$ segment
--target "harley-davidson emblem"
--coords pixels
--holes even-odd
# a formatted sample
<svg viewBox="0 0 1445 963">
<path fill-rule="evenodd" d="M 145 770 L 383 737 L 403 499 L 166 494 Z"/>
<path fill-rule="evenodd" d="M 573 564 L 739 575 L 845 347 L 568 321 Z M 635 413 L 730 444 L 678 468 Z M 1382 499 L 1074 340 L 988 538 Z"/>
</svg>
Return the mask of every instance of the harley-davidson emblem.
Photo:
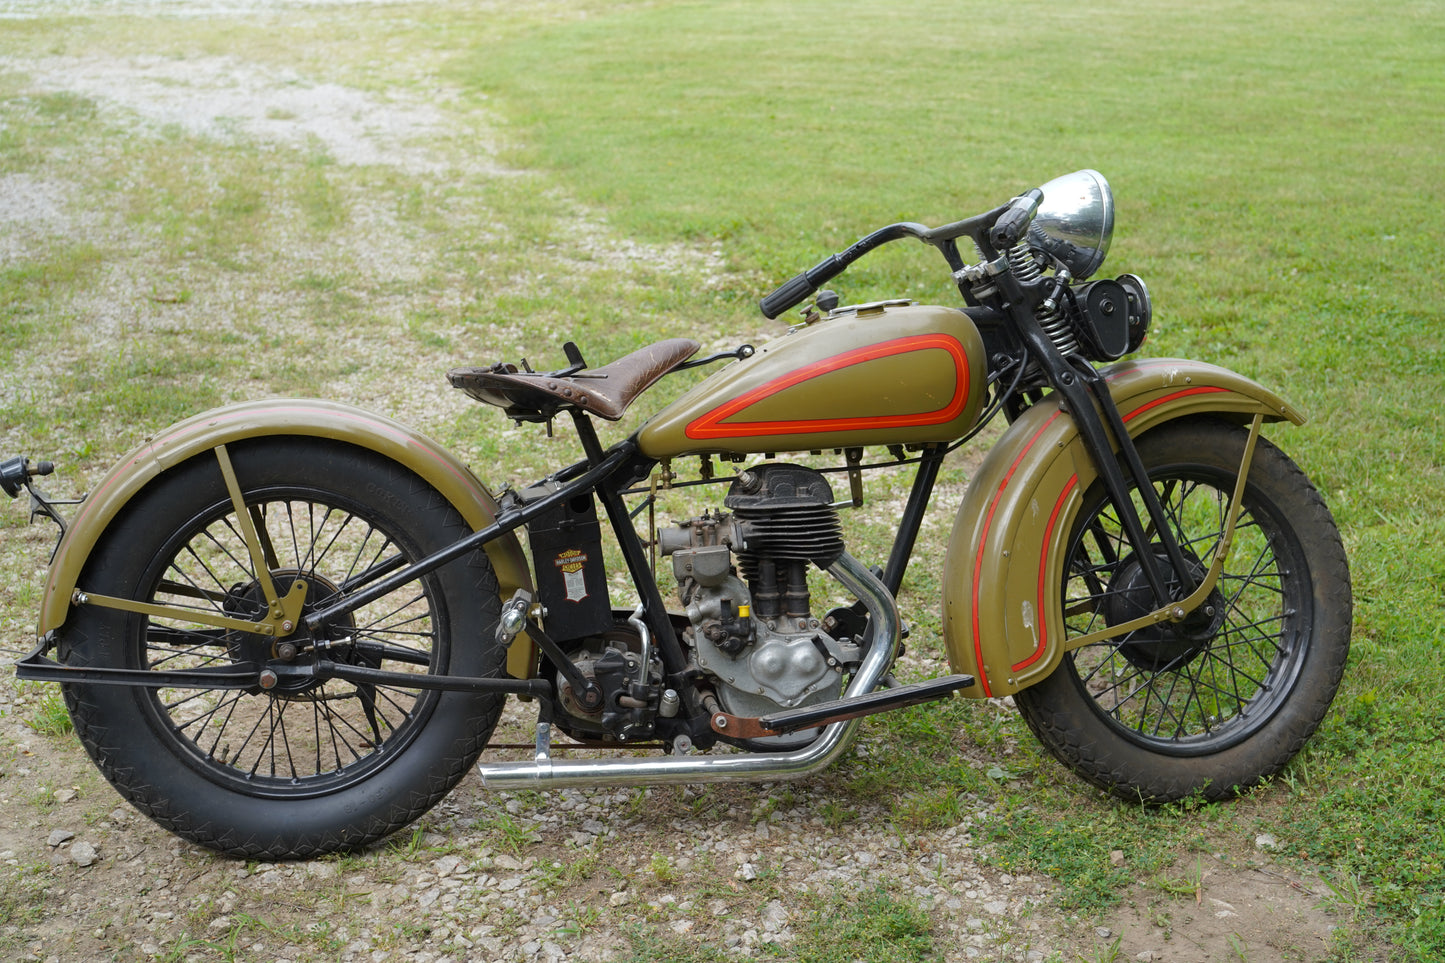
<svg viewBox="0 0 1445 963">
<path fill-rule="evenodd" d="M 570 601 L 579 602 L 588 596 L 584 573 L 584 566 L 588 559 L 585 553 L 576 549 L 569 549 L 559 554 L 553 563 L 561 570 L 566 591 L 565 598 Z"/>
</svg>

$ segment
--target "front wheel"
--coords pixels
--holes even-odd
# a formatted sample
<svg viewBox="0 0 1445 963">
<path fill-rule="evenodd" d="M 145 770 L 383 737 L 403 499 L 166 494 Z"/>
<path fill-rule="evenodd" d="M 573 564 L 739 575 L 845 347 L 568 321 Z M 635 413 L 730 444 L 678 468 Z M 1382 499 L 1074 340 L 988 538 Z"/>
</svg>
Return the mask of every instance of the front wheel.
<svg viewBox="0 0 1445 963">
<path fill-rule="evenodd" d="M 156 688 L 71 684 L 63 688 L 78 736 L 107 779 L 137 808 L 184 839 L 229 855 L 265 859 L 305 857 L 363 846 L 413 821 L 449 791 L 476 760 L 497 720 L 503 697 L 301 676 L 267 689 Z M 374 574 L 400 568 L 469 534 L 471 528 L 442 496 L 406 468 L 363 449 L 318 439 L 265 438 L 228 446 L 245 508 L 239 517 L 214 451 L 166 472 L 133 499 L 99 543 L 81 578 L 82 591 L 167 607 L 168 615 L 143 616 L 89 604 L 74 610 L 59 636 L 60 655 L 68 664 L 145 671 L 256 668 L 278 658 L 276 639 L 188 619 L 188 611 L 255 621 L 268 604 L 255 560 L 261 557 L 280 595 L 300 579 L 307 583 L 305 615 L 367 585 Z M 485 555 L 478 550 L 357 609 L 324 642 L 327 660 L 414 674 L 500 675 L 504 653 L 491 639 L 499 608 L 497 584 Z M 319 650 L 303 632 L 286 638 L 298 651 L 283 658 L 305 666 Z"/>
<path fill-rule="evenodd" d="M 1162 803 L 1197 794 L 1211 800 L 1226 797 L 1274 773 L 1293 757 L 1321 722 L 1342 677 L 1348 651 L 1352 612 L 1348 565 L 1336 525 L 1315 488 L 1284 453 L 1262 438 L 1256 448 L 1233 544 L 1214 592 L 1191 616 L 1074 649 L 1045 680 L 1014 695 L 1025 722 L 1051 753 L 1082 778 L 1124 800 Z M 1238 426 L 1209 419 L 1169 423 L 1139 438 L 1138 451 L 1194 577 L 1203 577 L 1222 538 L 1248 433 Z M 1140 556 L 1124 536 L 1117 512 L 1099 482 L 1087 490 L 1068 537 L 1062 591 L 1066 636 L 1071 639 L 1143 616 L 1155 607 Z M 1148 551 L 1163 557 L 1157 539 Z M 1136 491 L 1134 503 L 1149 524 Z"/>
</svg>

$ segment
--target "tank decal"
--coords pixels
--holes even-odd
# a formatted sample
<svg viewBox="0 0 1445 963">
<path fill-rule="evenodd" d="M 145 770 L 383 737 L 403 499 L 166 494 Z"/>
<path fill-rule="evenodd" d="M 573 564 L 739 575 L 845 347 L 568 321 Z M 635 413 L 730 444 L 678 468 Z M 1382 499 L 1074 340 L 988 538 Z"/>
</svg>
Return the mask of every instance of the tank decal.
<svg viewBox="0 0 1445 963">
<path fill-rule="evenodd" d="M 969 362 L 963 346 L 954 336 L 938 333 L 899 338 L 851 350 L 804 366 L 765 383 L 701 415 L 686 426 L 685 435 L 692 439 L 801 434 L 820 432 L 913 427 L 945 424 L 959 417 L 967 405 L 969 394 Z M 956 376 L 953 394 L 942 407 L 925 411 L 862 417 L 842 417 L 782 420 L 728 421 L 749 408 L 806 381 L 853 366 L 894 356 L 940 348 L 951 356 Z"/>
</svg>

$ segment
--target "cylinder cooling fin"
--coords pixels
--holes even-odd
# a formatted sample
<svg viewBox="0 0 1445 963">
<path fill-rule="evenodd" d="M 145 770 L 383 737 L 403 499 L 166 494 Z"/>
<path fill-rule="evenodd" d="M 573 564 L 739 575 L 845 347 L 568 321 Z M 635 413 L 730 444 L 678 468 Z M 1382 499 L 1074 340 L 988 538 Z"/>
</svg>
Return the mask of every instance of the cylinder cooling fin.
<svg viewBox="0 0 1445 963">
<path fill-rule="evenodd" d="M 841 524 L 836 510 L 831 486 L 820 473 L 807 467 L 788 464 L 768 464 L 746 470 L 734 481 L 724 502 L 738 520 L 745 542 L 737 551 L 745 569 L 753 568 L 760 557 L 782 562 L 791 561 L 813 562 L 824 568 L 833 563 L 844 550 Z"/>
</svg>

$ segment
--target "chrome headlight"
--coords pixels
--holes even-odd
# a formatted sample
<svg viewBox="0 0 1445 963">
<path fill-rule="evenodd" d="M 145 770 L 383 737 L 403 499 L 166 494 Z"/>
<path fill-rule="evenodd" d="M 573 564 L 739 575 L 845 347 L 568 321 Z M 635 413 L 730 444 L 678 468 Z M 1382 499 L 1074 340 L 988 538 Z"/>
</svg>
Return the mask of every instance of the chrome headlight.
<svg viewBox="0 0 1445 963">
<path fill-rule="evenodd" d="M 1082 281 L 1094 274 L 1103 263 L 1111 241 L 1114 219 L 1114 203 L 1108 181 L 1097 171 L 1085 169 L 1054 179 L 1041 186 L 1043 197 L 1028 232 L 1027 241 L 1029 246 L 1043 250 L 1063 263 L 1075 280 Z"/>
</svg>

